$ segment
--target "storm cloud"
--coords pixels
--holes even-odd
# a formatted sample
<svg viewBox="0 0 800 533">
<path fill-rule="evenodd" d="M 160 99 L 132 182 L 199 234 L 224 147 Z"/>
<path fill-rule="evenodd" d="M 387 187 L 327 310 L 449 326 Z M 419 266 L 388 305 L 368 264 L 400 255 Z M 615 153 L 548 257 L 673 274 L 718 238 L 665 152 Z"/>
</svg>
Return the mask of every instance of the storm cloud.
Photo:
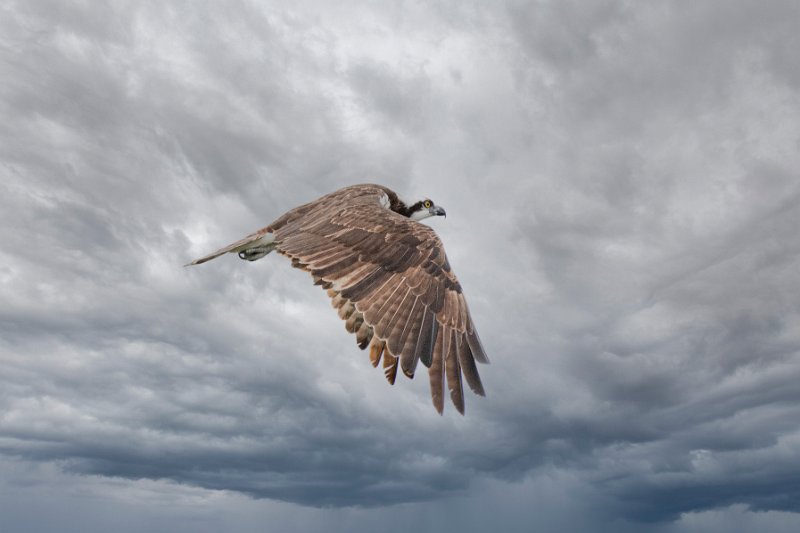
<svg viewBox="0 0 800 533">
<path fill-rule="evenodd" d="M 447 2 L 312 2 L 51 2 L 40 0 L 0 4 L 0 430 L 0 509 L 13 532 L 72 525 L 77 529 L 250 530 L 267 521 L 278 530 L 390 531 L 416 529 L 505 530 L 794 531 L 800 524 L 800 233 L 800 65 L 796 2 Z M 429 222 L 444 241 L 492 363 L 480 368 L 488 397 L 467 396 L 466 417 L 449 408 L 440 417 L 430 404 L 427 379 L 401 380 L 391 388 L 347 334 L 322 291 L 280 256 L 248 264 L 230 256 L 188 270 L 181 265 L 268 223 L 288 209 L 348 184 L 380 182 L 408 197 L 429 197 L 447 208 L 448 218 Z"/>
</svg>

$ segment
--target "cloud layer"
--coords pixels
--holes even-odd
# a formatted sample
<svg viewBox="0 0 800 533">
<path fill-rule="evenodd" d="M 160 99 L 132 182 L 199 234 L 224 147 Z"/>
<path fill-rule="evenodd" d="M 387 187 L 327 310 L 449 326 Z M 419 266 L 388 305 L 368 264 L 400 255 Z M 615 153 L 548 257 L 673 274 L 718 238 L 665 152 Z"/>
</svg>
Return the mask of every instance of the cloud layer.
<svg viewBox="0 0 800 533">
<path fill-rule="evenodd" d="M 509 524 L 526 523 L 541 512 L 541 527 L 641 524 L 689 531 L 743 524 L 788 531 L 797 524 L 799 467 L 800 291 L 800 103 L 795 2 L 715 2 L 695 6 L 625 2 L 389 3 L 385 5 L 232 2 L 199 8 L 178 3 L 115 3 L 111 7 L 39 1 L 3 5 L 0 30 L 0 169 L 0 450 L 8 476 L 3 489 L 48 485 L 114 484 L 121 501 L 135 501 L 139 490 L 207 498 L 224 510 L 248 507 L 237 493 L 268 499 L 276 514 L 293 515 L 291 504 L 320 508 L 308 524 L 373 527 L 397 510 L 427 517 L 421 528 L 463 516 L 463 529 L 477 528 L 488 509 L 504 509 Z M 376 180 L 407 196 L 429 196 L 448 209 L 447 221 L 433 221 L 463 286 L 493 365 L 482 368 L 488 398 L 467 397 L 467 416 L 435 415 L 424 380 L 403 381 L 390 388 L 345 331 L 320 290 L 279 256 L 248 264 L 229 257 L 189 270 L 182 263 L 264 225 L 289 208 L 342 186 Z"/>
</svg>

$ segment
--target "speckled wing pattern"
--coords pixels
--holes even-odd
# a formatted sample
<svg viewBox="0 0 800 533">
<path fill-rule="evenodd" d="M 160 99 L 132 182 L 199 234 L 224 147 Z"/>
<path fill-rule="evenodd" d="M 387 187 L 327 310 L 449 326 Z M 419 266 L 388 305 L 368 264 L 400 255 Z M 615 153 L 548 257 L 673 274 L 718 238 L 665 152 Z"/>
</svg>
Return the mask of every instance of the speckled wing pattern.
<svg viewBox="0 0 800 533">
<path fill-rule="evenodd" d="M 440 239 L 431 228 L 388 209 L 387 194 L 395 194 L 380 185 L 357 185 L 340 190 L 290 211 L 265 228 L 215 253 L 219 254 L 232 251 L 269 233 L 274 233 L 276 250 L 291 259 L 294 267 L 309 271 L 317 285 L 325 288 L 348 331 L 355 334 L 360 349 L 370 348 L 370 360 L 375 367 L 383 360 L 384 371 L 389 383 L 394 383 L 398 368 L 409 378 L 413 377 L 419 360 L 429 368 L 432 402 L 439 413 L 443 412 L 445 382 L 453 403 L 460 413 L 464 413 L 463 377 L 476 394 L 485 395 L 475 362 L 489 363 L 471 318 L 460 284 L 451 270 Z"/>
<path fill-rule="evenodd" d="M 433 404 L 440 413 L 443 409 L 445 381 L 458 412 L 464 413 L 462 375 L 472 390 L 479 395 L 485 395 L 475 362 L 488 363 L 487 358 L 471 318 L 461 287 L 448 262 L 441 241 L 430 227 L 402 216 L 384 207 L 385 190 L 378 186 L 356 186 L 342 190 L 300 207 L 297 213 L 290 212 L 269 227 L 275 234 L 278 251 L 292 259 L 292 265 L 310 272 L 317 284 L 326 288 L 348 331 L 356 334 L 359 346 L 363 349 L 370 345 L 370 360 L 376 367 L 382 358 L 387 379 L 393 384 L 398 366 L 406 376 L 413 377 L 419 360 L 428 366 Z"/>
</svg>

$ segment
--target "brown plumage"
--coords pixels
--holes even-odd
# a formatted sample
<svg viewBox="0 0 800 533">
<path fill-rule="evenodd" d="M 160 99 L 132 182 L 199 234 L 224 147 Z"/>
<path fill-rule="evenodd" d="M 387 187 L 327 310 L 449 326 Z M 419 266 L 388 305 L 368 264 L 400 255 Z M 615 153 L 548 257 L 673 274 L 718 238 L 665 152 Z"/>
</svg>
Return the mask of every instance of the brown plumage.
<svg viewBox="0 0 800 533">
<path fill-rule="evenodd" d="M 412 379 L 419 361 L 429 368 L 432 399 L 437 411 L 443 412 L 445 382 L 453 403 L 462 415 L 465 410 L 461 375 L 476 394 L 485 395 L 475 362 L 488 363 L 457 278 L 452 272 L 440 240 L 431 228 L 416 221 L 424 217 L 445 214 L 428 199 L 408 206 L 392 191 L 380 185 L 357 185 L 342 189 L 291 210 L 269 225 L 243 239 L 191 263 L 200 264 L 229 252 L 249 260 L 259 259 L 274 249 L 290 258 L 293 266 L 310 272 L 316 284 L 325 288 L 348 332 L 355 334 L 358 345 L 363 349 L 370 347 L 370 362 L 377 367 L 382 357 L 385 375 L 390 383 L 394 383 L 398 368 Z"/>
</svg>

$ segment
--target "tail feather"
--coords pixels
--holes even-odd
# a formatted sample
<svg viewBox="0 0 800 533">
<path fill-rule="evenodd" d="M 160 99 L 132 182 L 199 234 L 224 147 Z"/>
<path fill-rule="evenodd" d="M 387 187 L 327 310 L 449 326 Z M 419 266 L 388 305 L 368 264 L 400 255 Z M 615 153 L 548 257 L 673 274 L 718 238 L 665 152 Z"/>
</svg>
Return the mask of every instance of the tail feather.
<svg viewBox="0 0 800 533">
<path fill-rule="evenodd" d="M 194 260 L 184 266 L 198 265 L 216 258 L 227 253 L 237 253 L 252 248 L 261 246 L 268 247 L 274 244 L 274 235 L 266 227 L 244 238 L 203 257 Z"/>
</svg>

